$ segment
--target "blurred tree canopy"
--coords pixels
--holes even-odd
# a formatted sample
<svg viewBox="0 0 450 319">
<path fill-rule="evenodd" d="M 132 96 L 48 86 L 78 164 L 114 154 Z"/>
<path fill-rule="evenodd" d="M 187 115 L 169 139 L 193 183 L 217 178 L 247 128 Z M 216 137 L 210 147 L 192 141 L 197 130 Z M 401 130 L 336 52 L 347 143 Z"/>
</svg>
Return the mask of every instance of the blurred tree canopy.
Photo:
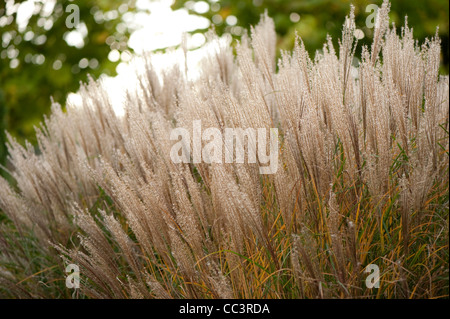
<svg viewBox="0 0 450 319">
<path fill-rule="evenodd" d="M 292 49 L 295 41 L 295 31 L 302 38 L 311 55 L 322 48 L 328 34 L 333 37 L 333 42 L 337 45 L 337 39 L 341 37 L 342 27 L 345 17 L 349 12 L 351 3 L 355 6 L 356 25 L 364 34 L 364 38 L 360 40 L 359 44 L 371 44 L 373 29 L 366 26 L 366 20 L 373 11 L 366 9 L 368 5 L 373 4 L 381 6 L 382 0 L 371 1 L 367 0 L 244 0 L 237 1 L 231 0 L 211 0 L 207 1 L 175 0 L 173 8 L 185 7 L 193 13 L 200 14 L 210 19 L 219 35 L 227 31 L 236 37 L 241 35 L 243 31 L 258 23 L 262 14 L 267 10 L 270 17 L 274 19 L 276 30 L 279 37 L 278 45 L 280 49 Z M 404 24 L 404 18 L 408 15 L 408 24 L 414 28 L 414 36 L 420 41 L 435 35 L 436 27 L 439 27 L 439 34 L 442 40 L 443 56 L 442 71 L 448 74 L 448 68 L 449 6 L 448 0 L 413 1 L 409 0 L 392 0 L 390 18 L 399 30 Z M 205 10 L 207 4 L 209 9 Z"/>
<path fill-rule="evenodd" d="M 35 143 L 33 127 L 41 121 L 43 114 L 48 114 L 50 107 L 50 96 L 63 105 L 68 93 L 78 90 L 80 80 L 86 82 L 88 73 L 96 78 L 103 74 L 114 75 L 118 60 L 107 58 L 112 51 L 119 53 L 131 50 L 128 45 L 130 30 L 121 17 L 128 12 L 135 10 L 135 4 L 141 0 L 5 0 L 0 3 L 0 163 L 3 163 L 6 155 L 4 130 L 8 131 L 22 142 L 25 138 Z M 311 55 L 321 49 L 328 33 L 332 36 L 335 44 L 340 37 L 342 24 L 351 4 L 355 5 L 356 24 L 365 36 L 359 43 L 367 44 L 371 42 L 373 30 L 367 27 L 365 21 L 371 13 L 365 11 L 369 4 L 381 5 L 382 1 L 354 0 L 213 0 L 197 1 L 173 0 L 172 9 L 185 8 L 188 12 L 210 19 L 218 34 L 228 32 L 237 38 L 251 25 L 257 24 L 265 9 L 274 20 L 279 37 L 278 45 L 280 49 L 289 49 L 293 47 L 296 31 L 303 40 Z M 434 35 L 438 25 L 443 47 L 443 58 L 442 71 L 448 74 L 448 42 L 449 4 L 447 0 L 412 1 L 408 0 L 393 0 L 391 6 L 391 20 L 400 28 L 404 22 L 404 15 L 408 16 L 409 25 L 414 27 L 415 37 L 421 41 Z M 79 9 L 80 21 L 76 27 L 69 27 L 66 22 L 72 13 L 69 9 L 70 4 L 76 4 Z"/>
<path fill-rule="evenodd" d="M 0 2 L 0 131 L 0 164 L 5 159 L 5 129 L 23 143 L 24 138 L 34 142 L 34 127 L 42 121 L 44 114 L 48 114 L 51 104 L 50 97 L 63 105 L 68 93 L 78 90 L 80 81 L 87 81 L 87 74 L 91 74 L 94 78 L 103 73 L 114 74 L 116 64 L 107 59 L 109 52 L 115 48 L 123 50 L 127 49 L 127 29 L 117 27 L 120 22 L 119 13 L 130 9 L 123 0 L 95 0 L 73 1 L 65 0 L 21 1 L 8 0 Z M 79 15 L 79 22 L 75 27 L 72 23 L 74 15 L 69 16 L 74 13 Z M 76 3 L 78 11 L 68 9 L 71 3 Z"/>
</svg>

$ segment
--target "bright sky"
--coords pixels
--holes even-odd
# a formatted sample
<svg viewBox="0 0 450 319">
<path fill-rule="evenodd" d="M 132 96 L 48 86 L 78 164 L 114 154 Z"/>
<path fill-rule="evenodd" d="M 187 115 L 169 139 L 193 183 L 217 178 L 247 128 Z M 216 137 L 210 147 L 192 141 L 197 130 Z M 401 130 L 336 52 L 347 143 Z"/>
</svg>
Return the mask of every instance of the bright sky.
<svg viewBox="0 0 450 319">
<path fill-rule="evenodd" d="M 140 12 L 136 14 L 130 13 L 126 13 L 123 18 L 124 22 L 136 29 L 132 34 L 129 40 L 128 44 L 135 52 L 140 53 L 144 51 L 151 51 L 177 45 L 181 43 L 182 33 L 189 32 L 199 29 L 207 29 L 210 25 L 209 19 L 194 15 L 190 15 L 186 9 L 181 9 L 174 11 L 170 8 L 173 2 L 172 0 L 137 0 L 136 7 Z M 204 1 L 195 2 L 194 10 L 200 13 L 208 12 L 209 8 L 209 4 Z M 197 47 L 203 44 L 205 40 L 201 33 L 196 33 L 193 38 L 195 43 L 190 44 L 194 47 Z M 150 13 L 146 12 L 148 9 Z"/>
<path fill-rule="evenodd" d="M 131 34 L 128 44 L 138 55 L 147 52 L 180 45 L 184 34 L 186 37 L 188 50 L 200 47 L 205 43 L 205 38 L 203 34 L 199 32 L 191 35 L 185 33 L 209 28 L 211 22 L 207 19 L 196 15 L 190 15 L 186 9 L 181 9 L 174 11 L 170 8 L 174 0 L 137 0 L 136 5 L 137 13 L 125 13 L 123 19 L 127 26 L 135 30 Z M 116 114 L 121 115 L 124 113 L 122 100 L 124 99 L 126 87 L 132 88 L 137 86 L 135 73 L 139 68 L 140 59 L 136 58 L 130 63 L 121 62 L 117 68 L 118 76 L 114 78 L 106 77 L 101 81 L 112 97 L 111 100 Z M 152 59 L 154 61 L 154 65 L 159 67 L 158 71 L 162 71 L 162 69 L 171 65 L 175 62 L 179 62 L 184 63 L 184 54 L 180 48 L 165 54 L 155 54 Z M 192 51 L 188 53 L 188 63 L 193 70 L 201 56 L 201 51 Z M 203 13 L 209 11 L 209 4 L 204 1 L 194 2 L 192 9 L 199 13 Z"/>
<path fill-rule="evenodd" d="M 205 43 L 205 36 L 200 32 L 188 36 L 187 32 L 209 28 L 211 22 L 207 19 L 196 15 L 189 14 L 186 9 L 172 10 L 171 6 L 174 0 L 137 0 L 136 5 L 137 12 L 127 12 L 123 14 L 123 21 L 132 31 L 127 45 L 138 54 L 165 48 L 178 46 L 181 42 L 184 34 L 186 34 L 188 50 L 200 47 Z M 134 59 L 132 63 L 128 63 L 128 56 L 124 59 L 124 53 L 120 54 L 118 50 L 112 50 L 107 58 L 113 61 L 123 60 L 117 67 L 118 77 L 103 77 L 102 82 L 111 97 L 112 105 L 118 115 L 123 115 L 123 102 L 126 88 L 136 87 L 136 77 L 135 72 L 140 68 L 135 66 L 142 62 L 138 59 Z M 184 61 L 184 56 L 180 48 L 168 54 L 158 54 L 153 57 L 154 64 L 162 68 L 168 66 L 176 61 Z M 199 13 L 203 13 L 209 11 L 209 4 L 203 0 L 191 4 L 193 10 Z M 188 64 L 194 69 L 200 57 L 201 52 L 189 52 Z M 71 93 L 68 98 L 72 104 L 81 104 L 81 97 L 75 93 Z M 83 26 L 74 32 L 84 33 Z M 72 39 L 83 38 L 78 35 L 74 35 Z"/>
<path fill-rule="evenodd" d="M 210 21 L 203 17 L 196 15 L 189 14 L 186 9 L 171 10 L 171 6 L 175 0 L 136 0 L 136 12 L 127 12 L 128 7 L 124 4 L 119 7 L 119 11 L 123 10 L 122 25 L 127 27 L 131 31 L 131 35 L 127 45 L 139 54 L 145 51 L 150 51 L 175 46 L 180 44 L 183 33 L 197 30 L 206 29 L 210 26 Z M 41 13 L 43 27 L 48 31 L 53 25 L 50 15 L 55 6 L 56 0 L 28 0 L 21 3 L 15 3 L 14 0 L 6 0 L 7 17 L 14 12 L 18 12 L 16 21 L 20 32 L 25 30 L 31 16 L 39 12 L 39 8 L 34 4 L 38 3 L 43 5 Z M 69 45 L 80 47 L 84 45 L 83 39 L 87 34 L 87 30 L 85 25 L 82 21 L 73 31 L 67 33 L 65 39 Z M 209 11 L 210 7 L 209 3 L 205 1 L 188 1 L 187 6 L 191 9 L 200 14 Z M 192 49 L 201 46 L 205 41 L 203 34 L 200 32 L 193 34 L 189 42 Z M 116 18 L 119 13 L 115 10 L 104 13 L 102 19 L 106 20 Z M 112 59 L 116 58 L 114 54 L 110 58 Z M 71 3 L 76 4 L 76 0 Z"/>
</svg>

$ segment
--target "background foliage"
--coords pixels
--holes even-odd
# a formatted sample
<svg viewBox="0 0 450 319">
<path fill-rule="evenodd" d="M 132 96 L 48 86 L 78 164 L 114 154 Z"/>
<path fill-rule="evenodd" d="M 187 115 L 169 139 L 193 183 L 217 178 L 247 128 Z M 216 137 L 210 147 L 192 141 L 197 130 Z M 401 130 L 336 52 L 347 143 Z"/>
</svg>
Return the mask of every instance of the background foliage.
<svg viewBox="0 0 450 319">
<path fill-rule="evenodd" d="M 50 97 L 63 104 L 68 93 L 78 90 L 80 81 L 86 81 L 89 73 L 95 78 L 103 73 L 114 74 L 116 63 L 111 62 L 106 58 L 112 47 L 105 42 L 111 34 L 122 41 L 113 41 L 126 50 L 126 33 L 122 34 L 115 29 L 120 19 L 108 19 L 102 14 L 100 19 L 98 12 L 104 13 L 118 8 L 122 2 L 117 0 L 100 1 L 86 0 L 76 2 L 80 10 L 80 22 L 86 26 L 87 33 L 84 39 L 84 45 L 76 47 L 68 44 L 65 39 L 67 35 L 71 30 L 66 27 L 66 18 L 71 14 L 64 9 L 72 2 L 67 0 L 58 0 L 51 13 L 47 15 L 42 4 L 38 2 L 34 14 L 30 19 L 25 29 L 21 31 L 16 21 L 18 5 L 25 1 L 0 1 L 0 30 L 2 42 L 0 65 L 0 128 L 3 133 L 5 129 L 21 141 L 27 139 L 34 142 L 34 128 L 42 119 L 43 114 L 48 114 L 50 106 Z M 0 148 L 0 158 L 5 159 L 5 150 Z M 0 137 L 1 148 L 5 143 L 5 134 Z M 8 12 L 15 12 L 8 16 Z"/>
</svg>

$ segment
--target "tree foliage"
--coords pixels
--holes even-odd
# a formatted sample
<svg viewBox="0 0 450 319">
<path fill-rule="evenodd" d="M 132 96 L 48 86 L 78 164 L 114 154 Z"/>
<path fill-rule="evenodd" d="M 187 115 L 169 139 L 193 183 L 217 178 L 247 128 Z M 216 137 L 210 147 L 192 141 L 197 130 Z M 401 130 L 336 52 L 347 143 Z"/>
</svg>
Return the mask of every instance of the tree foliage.
<svg viewBox="0 0 450 319">
<path fill-rule="evenodd" d="M 125 2 L 116 0 L 108 1 L 103 0 L 99 1 L 88 0 L 76 2 L 79 12 L 79 25 L 71 29 L 66 23 L 73 11 L 67 9 L 73 1 L 63 0 L 51 1 L 35 1 L 33 14 L 26 24 L 17 20 L 21 7 L 26 1 L 14 1 L 8 0 L 0 3 L 0 28 L 1 32 L 0 65 L 0 131 L 5 129 L 21 141 L 28 139 L 34 142 L 34 128 L 42 119 L 42 115 L 48 113 L 51 104 L 50 97 L 63 104 L 68 93 L 77 90 L 80 81 L 86 81 L 88 73 L 95 78 L 104 73 L 114 75 L 116 64 L 107 59 L 108 54 L 112 48 L 127 49 L 127 29 L 117 28 L 120 21 L 118 8 Z M 0 145 L 4 145 L 4 134 L 0 139 Z"/>
<path fill-rule="evenodd" d="M 328 34 L 336 41 L 341 36 L 340 25 L 348 11 L 350 4 L 355 5 L 355 22 L 357 27 L 364 32 L 364 38 L 360 40 L 360 44 L 371 44 L 374 29 L 366 25 L 366 20 L 373 11 L 369 10 L 368 5 L 374 4 L 381 7 L 382 1 L 356 0 L 352 1 L 342 0 L 209 0 L 210 8 L 206 13 L 199 13 L 197 3 L 205 1 L 176 0 L 173 5 L 174 9 L 185 7 L 193 13 L 200 14 L 211 19 L 219 35 L 227 31 L 237 37 L 246 29 L 258 22 L 262 13 L 266 10 L 274 20 L 279 40 L 278 44 L 279 48 L 289 50 L 293 48 L 296 32 L 307 45 L 310 54 L 314 54 L 316 50 L 320 50 Z M 415 1 L 403 0 L 396 0 L 391 3 L 390 21 L 395 23 L 399 30 L 404 23 L 404 15 L 408 16 L 409 25 L 414 25 L 414 37 L 422 42 L 426 37 L 432 37 L 436 31 L 436 27 L 439 27 L 439 35 L 442 40 L 443 52 L 442 72 L 448 73 L 449 4 L 447 0 Z"/>
</svg>

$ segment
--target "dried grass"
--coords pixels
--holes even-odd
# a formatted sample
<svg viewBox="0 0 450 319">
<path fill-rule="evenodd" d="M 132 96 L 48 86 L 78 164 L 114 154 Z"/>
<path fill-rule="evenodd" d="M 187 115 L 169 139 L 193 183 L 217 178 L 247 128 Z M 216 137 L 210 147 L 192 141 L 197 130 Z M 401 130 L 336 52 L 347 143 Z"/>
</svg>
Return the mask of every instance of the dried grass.
<svg viewBox="0 0 450 319">
<path fill-rule="evenodd" d="M 380 11 L 371 48 L 363 47 L 359 65 L 354 66 L 356 42 L 353 8 L 345 21 L 337 52 L 330 37 L 314 58 L 310 58 L 301 39 L 297 39 L 293 52 L 283 52 L 276 66 L 276 38 L 273 22 L 267 15 L 236 45 L 236 57 L 228 40 L 209 33 L 206 54 L 198 80 L 188 79 L 183 61 L 157 76 L 151 55 L 144 58 L 144 66 L 136 70 L 140 86 L 127 92 L 124 117 L 115 114 L 109 97 L 101 83 L 91 81 L 79 90 L 84 102 L 80 106 L 68 104 L 65 113 L 58 104 L 53 104 L 51 115 L 37 131 L 39 154 L 31 145 L 21 146 L 10 136 L 8 147 L 13 185 L 0 178 L 0 207 L 7 216 L 0 229 L 0 292 L 2 296 L 27 298 L 50 297 L 69 297 L 72 292 L 64 287 L 64 264 L 73 262 L 81 267 L 81 296 L 97 298 L 409 298 L 432 298 L 448 296 L 448 244 L 449 88 L 448 77 L 439 76 L 440 41 L 437 35 L 419 46 L 406 22 L 400 34 L 388 24 L 389 3 L 385 1 Z M 202 120 L 202 127 L 233 128 L 280 128 L 279 170 L 273 175 L 259 175 L 257 164 L 217 163 L 174 164 L 170 157 L 170 131 L 175 127 L 191 127 L 194 120 Z M 365 286 L 365 266 L 376 263 L 382 272 L 380 289 L 370 289 Z"/>
</svg>

